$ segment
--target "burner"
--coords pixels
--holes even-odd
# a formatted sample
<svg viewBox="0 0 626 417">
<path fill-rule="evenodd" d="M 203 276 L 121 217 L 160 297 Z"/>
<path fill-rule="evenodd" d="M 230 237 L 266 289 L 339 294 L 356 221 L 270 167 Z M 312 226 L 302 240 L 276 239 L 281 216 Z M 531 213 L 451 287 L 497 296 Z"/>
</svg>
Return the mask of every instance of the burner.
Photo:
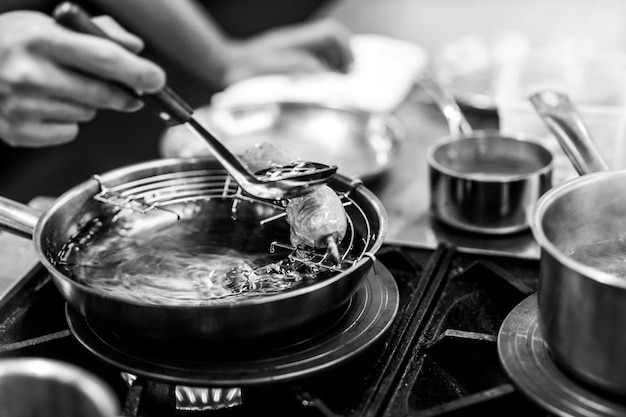
<svg viewBox="0 0 626 417">
<path fill-rule="evenodd" d="M 577 381 L 562 371 L 551 358 L 538 324 L 538 314 L 537 297 L 536 293 L 527 298 L 515 307 L 502 324 L 498 338 L 498 348 L 500 359 L 506 372 L 519 389 L 545 409 L 556 416 L 626 416 L 626 402 L 605 395 Z"/>
<path fill-rule="evenodd" d="M 136 375 L 172 384 L 214 387 L 254 385 L 271 382 L 282 382 L 310 375 L 334 366 L 358 355 L 380 338 L 390 326 L 397 312 L 399 303 L 399 292 L 393 276 L 378 260 L 366 277 L 360 289 L 345 306 L 297 332 L 266 339 L 256 339 L 237 342 L 179 342 L 171 344 L 123 337 L 108 329 L 100 327 L 66 305 L 66 316 L 71 332 L 80 343 L 99 358 L 120 369 Z"/>
</svg>

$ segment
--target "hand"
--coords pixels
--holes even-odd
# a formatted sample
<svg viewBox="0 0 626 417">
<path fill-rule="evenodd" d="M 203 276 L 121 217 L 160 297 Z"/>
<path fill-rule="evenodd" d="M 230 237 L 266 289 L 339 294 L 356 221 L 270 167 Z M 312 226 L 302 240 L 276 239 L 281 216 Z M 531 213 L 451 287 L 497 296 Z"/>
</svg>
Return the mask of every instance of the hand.
<svg viewBox="0 0 626 417">
<path fill-rule="evenodd" d="M 109 109 L 128 112 L 138 110 L 142 103 L 115 83 L 122 83 L 140 92 L 154 92 L 162 88 L 165 82 L 165 75 L 162 69 L 148 61 L 135 55 L 143 46 L 142 40 L 124 30 L 111 19 L 106 17 L 95 18 L 94 22 L 98 25 L 119 43 L 71 31 L 58 25 L 47 15 L 30 11 L 15 11 L 0 15 L 0 137 L 11 145 L 37 147 L 63 143 L 72 140 L 78 134 L 78 124 L 92 119 L 98 109 Z"/>
<path fill-rule="evenodd" d="M 334 20 L 326 19 L 271 30 L 245 41 L 233 41 L 229 49 L 229 62 L 224 81 L 226 85 L 252 76 L 279 73 L 305 74 L 333 70 L 331 71 L 347 72 L 354 60 L 350 48 L 350 34 L 349 30 Z"/>
</svg>

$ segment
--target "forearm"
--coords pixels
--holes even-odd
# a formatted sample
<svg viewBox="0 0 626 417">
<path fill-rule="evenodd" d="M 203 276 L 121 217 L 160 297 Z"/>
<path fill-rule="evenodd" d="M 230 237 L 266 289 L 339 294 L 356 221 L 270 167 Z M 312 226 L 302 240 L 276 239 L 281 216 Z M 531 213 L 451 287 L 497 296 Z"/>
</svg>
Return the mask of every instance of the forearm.
<svg viewBox="0 0 626 417">
<path fill-rule="evenodd" d="M 147 45 L 173 61 L 190 75 L 214 89 L 222 89 L 225 85 L 225 73 L 227 69 L 227 39 L 216 23 L 206 11 L 192 0 L 127 0 L 123 1 L 113 0 L 93 0 L 104 12 L 113 16 L 130 31 L 143 38 Z"/>
</svg>

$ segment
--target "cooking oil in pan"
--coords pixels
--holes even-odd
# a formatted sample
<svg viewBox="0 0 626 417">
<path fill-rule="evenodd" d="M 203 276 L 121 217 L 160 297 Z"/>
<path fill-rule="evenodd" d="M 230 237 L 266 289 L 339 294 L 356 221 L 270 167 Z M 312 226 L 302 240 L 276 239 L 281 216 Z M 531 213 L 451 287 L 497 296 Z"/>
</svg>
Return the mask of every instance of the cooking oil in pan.
<svg viewBox="0 0 626 417">
<path fill-rule="evenodd" d="M 583 264 L 605 272 L 619 278 L 626 278 L 626 235 L 620 235 L 619 237 L 577 246 L 565 253 L 572 258 Z"/>
<path fill-rule="evenodd" d="M 57 265 L 62 272 L 83 284 L 112 295 L 144 302 L 168 305 L 200 305 L 209 303 L 230 302 L 245 298 L 261 296 L 300 287 L 324 278 L 330 272 L 312 268 L 290 258 L 288 252 L 270 254 L 271 242 L 288 242 L 289 228 L 283 218 L 260 226 L 260 220 L 277 213 L 277 209 L 262 204 L 242 202 L 238 204 L 235 219 L 231 210 L 232 199 L 214 199 L 193 202 L 171 209 L 181 214 L 180 219 L 168 212 L 156 210 L 146 214 L 133 213 L 127 216 L 119 216 L 114 221 L 95 219 L 84 226 L 64 247 L 59 253 Z"/>
</svg>

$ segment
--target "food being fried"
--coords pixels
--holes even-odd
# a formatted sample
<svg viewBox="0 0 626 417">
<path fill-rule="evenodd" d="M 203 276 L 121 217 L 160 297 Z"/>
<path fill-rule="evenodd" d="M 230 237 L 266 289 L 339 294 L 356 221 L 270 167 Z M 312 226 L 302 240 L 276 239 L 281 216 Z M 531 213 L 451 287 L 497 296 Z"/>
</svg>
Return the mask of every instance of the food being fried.
<svg viewBox="0 0 626 417">
<path fill-rule="evenodd" d="M 345 236 L 347 229 L 347 217 L 342 203 L 335 191 L 326 185 L 315 186 L 311 193 L 289 200 L 286 210 L 288 222 L 290 226 L 290 240 L 293 246 L 297 247 L 304 246 L 327 249 L 327 254 L 333 263 L 339 264 L 341 260 L 337 245 Z"/>
<path fill-rule="evenodd" d="M 347 216 L 340 198 L 335 191 L 326 185 L 313 186 L 311 193 L 288 200 L 286 208 L 287 220 L 290 226 L 290 243 L 295 247 L 326 248 L 327 257 L 335 264 L 341 264 L 341 259 L 337 245 L 345 236 L 347 229 Z M 260 143 L 249 149 L 243 154 L 243 159 L 248 168 L 254 173 L 278 165 L 286 165 L 299 159 L 295 154 L 281 147 L 267 143 Z"/>
<path fill-rule="evenodd" d="M 248 149 L 246 151 L 243 155 L 243 160 L 248 169 L 253 173 L 254 173 L 279 165 L 286 165 L 299 159 L 294 153 L 284 148 L 268 143 L 259 143 Z"/>
</svg>

